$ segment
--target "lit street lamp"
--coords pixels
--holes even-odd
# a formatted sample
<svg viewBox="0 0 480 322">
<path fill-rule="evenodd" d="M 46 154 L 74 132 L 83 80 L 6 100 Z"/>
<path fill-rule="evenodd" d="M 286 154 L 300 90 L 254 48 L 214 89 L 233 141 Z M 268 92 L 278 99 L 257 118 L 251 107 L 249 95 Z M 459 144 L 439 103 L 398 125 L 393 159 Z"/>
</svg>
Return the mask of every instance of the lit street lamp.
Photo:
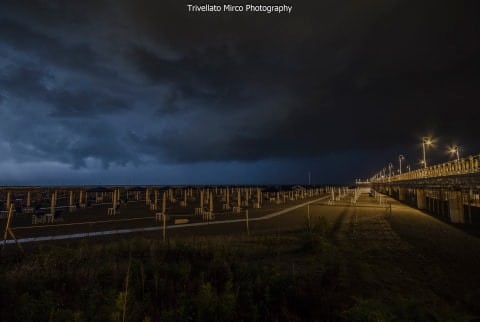
<svg viewBox="0 0 480 322">
<path fill-rule="evenodd" d="M 423 160 L 424 168 L 427 168 L 426 153 L 426 145 L 428 146 L 432 144 L 432 139 L 429 137 L 424 137 L 422 138 L 423 156 Z"/>
<path fill-rule="evenodd" d="M 406 160 L 405 159 L 404 155 L 400 154 L 398 158 L 399 160 L 399 174 L 402 174 L 402 160 Z"/>
<path fill-rule="evenodd" d="M 411 170 L 411 169 L 410 165 L 407 165 L 406 167 L 409 173 Z"/>
<path fill-rule="evenodd" d="M 455 154 L 457 158 L 457 163 L 459 160 L 459 148 L 458 146 L 453 146 L 449 151 L 451 154 Z"/>
</svg>

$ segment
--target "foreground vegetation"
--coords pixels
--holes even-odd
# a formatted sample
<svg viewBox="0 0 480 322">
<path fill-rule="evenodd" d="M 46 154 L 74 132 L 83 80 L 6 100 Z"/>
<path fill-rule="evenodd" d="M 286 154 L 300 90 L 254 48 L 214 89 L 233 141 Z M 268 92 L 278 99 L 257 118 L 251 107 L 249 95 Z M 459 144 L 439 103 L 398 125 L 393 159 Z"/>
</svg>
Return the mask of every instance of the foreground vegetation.
<svg viewBox="0 0 480 322">
<path fill-rule="evenodd" d="M 372 243 L 364 240 L 353 222 L 342 235 L 322 218 L 317 218 L 314 224 L 306 225 L 304 230 L 249 236 L 230 236 L 171 240 L 165 243 L 156 239 L 138 237 L 106 241 L 91 240 L 65 245 L 41 245 L 23 255 L 13 255 L 2 258 L 0 277 L 0 321 L 286 321 L 447 321 L 468 321 L 478 314 L 476 291 L 453 294 L 442 286 L 442 281 L 450 277 L 438 269 L 433 269 L 432 277 L 418 276 L 418 265 L 426 265 L 409 259 L 408 251 L 404 254 L 402 262 L 385 255 L 397 251 L 391 242 Z"/>
</svg>

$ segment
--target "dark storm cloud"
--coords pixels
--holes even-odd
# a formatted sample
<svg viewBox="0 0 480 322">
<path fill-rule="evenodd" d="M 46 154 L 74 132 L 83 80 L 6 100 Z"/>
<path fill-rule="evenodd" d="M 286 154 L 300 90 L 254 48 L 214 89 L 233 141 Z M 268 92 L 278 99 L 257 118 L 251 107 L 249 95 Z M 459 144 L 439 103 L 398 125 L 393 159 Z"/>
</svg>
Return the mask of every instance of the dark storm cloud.
<svg viewBox="0 0 480 322">
<path fill-rule="evenodd" d="M 173 61 L 161 58 L 144 48 L 136 46 L 130 49 L 127 58 L 132 67 L 140 73 L 149 84 L 166 84 L 172 87 L 165 97 L 165 103 L 161 110 L 173 111 L 172 107 L 177 106 L 181 100 L 188 100 L 193 103 L 190 109 L 204 108 L 197 104 L 202 104 L 206 109 L 222 112 L 233 109 L 243 109 L 248 104 L 255 104 L 254 100 L 264 97 L 268 91 L 272 91 L 272 85 L 264 84 L 261 91 L 255 87 L 265 78 L 258 74 L 258 69 L 248 64 L 238 64 L 231 60 L 228 48 L 222 44 L 213 48 L 209 48 L 201 53 L 187 53 L 180 59 Z M 275 96 L 283 96 L 285 93 L 276 93 Z"/>
<path fill-rule="evenodd" d="M 109 71 L 100 64 L 98 62 L 100 58 L 87 43 L 75 44 L 68 44 L 59 39 L 50 36 L 36 31 L 34 26 L 23 25 L 18 22 L 11 21 L 4 19 L 0 19 L 0 38 L 4 44 L 8 45 L 23 53 L 36 58 L 44 64 L 49 65 L 57 65 L 80 72 L 100 75 L 109 73 Z M 110 77 L 115 76 L 111 72 Z"/>
<path fill-rule="evenodd" d="M 452 1 L 425 2 L 405 1 L 305 1 L 294 4 L 292 15 L 206 14 L 189 14 L 184 3 L 177 1 L 123 1 L 42 2 L 3 1 L 0 13 L 0 85 L 0 102 L 5 110 L 20 109 L 27 119 L 30 111 L 41 120 L 25 134 L 2 130 L 0 139 L 12 142 L 12 158 L 54 160 L 81 167 L 91 158 L 100 160 L 103 165 L 151 162 L 190 163 L 209 161 L 250 161 L 280 158 L 312 158 L 350 151 L 368 151 L 374 154 L 393 147 L 407 148 L 428 132 L 440 133 L 447 141 L 456 138 L 475 152 L 480 134 L 476 130 L 480 63 L 480 23 L 476 16 L 479 5 L 474 2 Z M 37 139 L 49 133 L 54 144 Z M 11 116 L 12 122 L 20 121 Z"/>
<path fill-rule="evenodd" d="M 180 61 L 177 76 L 182 78 L 183 85 L 196 78 L 200 68 L 191 66 L 208 66 L 202 72 L 204 84 L 220 79 L 225 83 L 213 85 L 219 92 L 228 85 L 240 83 L 243 89 L 251 89 L 260 84 L 265 97 L 286 93 L 295 98 L 297 107 L 288 111 L 292 114 L 277 126 L 267 128 L 268 133 L 257 133 L 258 139 L 275 137 L 284 146 L 284 151 L 301 152 L 359 147 L 382 148 L 396 144 L 407 144 L 428 130 L 447 131 L 446 136 L 459 132 L 468 139 L 472 136 L 467 130 L 475 124 L 468 116 L 471 110 L 471 100 L 476 100 L 473 90 L 478 82 L 474 75 L 478 72 L 478 43 L 474 40 L 479 33 L 478 24 L 469 10 L 458 5 L 442 3 L 434 5 L 389 2 L 383 5 L 367 5 L 363 8 L 337 6 L 339 18 L 353 17 L 353 22 L 333 26 L 328 35 L 324 30 L 330 21 L 323 25 L 321 19 L 305 24 L 305 29 L 293 34 L 272 35 L 271 29 L 245 35 L 242 29 L 250 29 L 245 25 L 227 26 L 225 32 L 220 34 L 227 38 L 229 33 L 238 33 L 240 37 L 236 43 L 238 56 L 248 58 L 254 47 L 252 59 L 241 65 L 231 59 L 230 66 L 222 66 L 223 74 L 217 75 L 218 56 L 210 56 L 212 63 L 206 65 L 202 55 L 197 54 L 195 65 Z M 140 67 L 150 79 L 168 74 L 155 59 L 144 59 Z M 452 115 L 452 108 L 461 103 L 465 109 L 463 113 L 455 113 L 456 122 L 444 130 Z M 303 52 L 292 52 L 291 47 L 281 48 L 282 42 L 299 44 L 297 37 L 302 40 Z M 273 143 L 265 147 L 274 155 L 281 155 L 282 149 Z M 328 142 L 310 139 L 320 135 L 336 137 Z M 267 41 L 258 39 L 258 34 L 274 36 Z M 201 28 L 192 32 L 198 37 L 205 38 Z M 242 46 L 248 36 L 249 46 L 243 50 Z M 285 108 L 285 103 L 279 98 L 279 109 Z M 361 18 L 355 16 L 363 13 L 371 15 Z M 310 35 L 305 35 L 305 30 L 312 30 Z M 193 81 L 200 87 L 202 82 Z M 337 124 L 344 124 L 343 130 Z M 232 135 L 232 142 L 238 140 Z M 392 127 L 399 127 L 393 132 Z"/>
<path fill-rule="evenodd" d="M 128 99 L 123 99 L 111 95 L 94 88 L 89 88 L 79 92 L 74 92 L 61 89 L 49 89 L 47 83 L 55 77 L 44 70 L 31 68 L 20 67 L 0 74 L 0 85 L 5 93 L 22 97 L 35 102 L 45 102 L 51 105 L 54 109 L 49 114 L 56 117 L 91 117 L 100 114 L 109 114 L 113 111 L 126 109 L 129 105 Z"/>
</svg>

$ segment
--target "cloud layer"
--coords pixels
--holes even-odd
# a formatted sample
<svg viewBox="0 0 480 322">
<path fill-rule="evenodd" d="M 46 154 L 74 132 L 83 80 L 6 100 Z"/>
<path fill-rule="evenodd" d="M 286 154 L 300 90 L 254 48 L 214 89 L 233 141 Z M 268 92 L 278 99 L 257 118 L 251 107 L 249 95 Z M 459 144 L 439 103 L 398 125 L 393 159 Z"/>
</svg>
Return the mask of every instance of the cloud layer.
<svg viewBox="0 0 480 322">
<path fill-rule="evenodd" d="M 84 1 L 80 2 L 38 1 L 21 2 L 5 0 L 0 6 L 0 137 L 5 162 L 12 164 L 59 164 L 75 173 L 92 169 L 91 159 L 103 171 L 120 167 L 126 172 L 135 172 L 144 167 L 162 169 L 169 167 L 187 168 L 194 165 L 204 172 L 208 164 L 238 165 L 257 174 L 262 162 L 283 162 L 279 169 L 287 169 L 296 161 L 303 170 L 318 160 L 317 168 L 334 166 L 331 155 L 342 155 L 345 160 L 359 158 L 365 161 L 364 168 L 334 169 L 340 176 L 369 175 L 370 167 L 386 161 L 374 159 L 380 156 L 395 157 L 395 151 L 416 153 L 418 138 L 428 133 L 439 135 L 447 142 L 458 141 L 467 153 L 479 152 L 480 132 L 476 131 L 480 64 L 480 23 L 476 16 L 479 4 L 448 1 L 425 3 L 402 1 L 303 1 L 295 5 L 291 15 L 242 14 L 190 14 L 182 1 Z M 205 180 L 216 181 L 215 174 L 208 174 Z M 280 173 L 277 181 L 291 180 Z"/>
</svg>

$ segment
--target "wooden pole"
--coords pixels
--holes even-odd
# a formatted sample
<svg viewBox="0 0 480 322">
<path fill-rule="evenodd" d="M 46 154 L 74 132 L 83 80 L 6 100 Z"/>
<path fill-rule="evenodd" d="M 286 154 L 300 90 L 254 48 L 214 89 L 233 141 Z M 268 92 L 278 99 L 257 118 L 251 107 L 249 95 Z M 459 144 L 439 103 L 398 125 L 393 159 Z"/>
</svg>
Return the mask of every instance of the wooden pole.
<svg viewBox="0 0 480 322">
<path fill-rule="evenodd" d="M 166 214 L 164 213 L 162 213 L 163 225 L 163 240 L 165 243 L 166 239 Z"/>
<path fill-rule="evenodd" d="M 257 205 L 259 209 L 260 207 L 262 202 L 261 197 L 261 193 L 260 188 L 257 188 Z"/>
<path fill-rule="evenodd" d="M 70 191 L 69 196 L 69 211 L 72 212 L 73 210 L 73 191 Z"/>
<path fill-rule="evenodd" d="M 113 206 L 113 215 L 116 215 L 116 210 L 118 201 L 117 200 L 118 196 L 117 191 L 118 190 L 114 189 L 113 194 L 113 198 L 112 202 Z"/>
<path fill-rule="evenodd" d="M 249 218 L 248 209 L 246 209 L 246 227 L 247 235 L 251 234 L 250 233 L 249 228 Z"/>
<path fill-rule="evenodd" d="M 10 208 L 11 200 L 11 192 L 8 192 L 7 194 L 6 207 L 7 212 Z"/>
<path fill-rule="evenodd" d="M 229 190 L 227 186 L 226 191 L 226 199 L 227 209 L 230 209 L 229 192 Z"/>
<path fill-rule="evenodd" d="M 4 236 L 3 241 L 2 250 L 5 248 L 8 235 L 10 235 L 13 239 L 22 252 L 23 252 L 23 248 L 22 247 L 18 242 L 11 228 L 10 227 L 11 221 L 13 214 L 13 210 L 14 206 L 15 205 L 11 204 L 10 205 L 8 212 L 7 220 L 5 228 Z"/>
<path fill-rule="evenodd" d="M 210 213 L 214 212 L 213 211 L 213 192 L 210 192 L 210 195 L 209 208 Z"/>
<path fill-rule="evenodd" d="M 7 238 L 8 236 L 8 230 L 10 225 L 12 212 L 13 212 L 13 204 L 9 206 L 8 211 L 7 221 L 5 230 L 4 234 L 3 243 L 3 248 L 5 247 Z"/>
<path fill-rule="evenodd" d="M 30 208 L 31 204 L 31 193 L 29 190 L 27 193 L 27 208 Z"/>
<path fill-rule="evenodd" d="M 50 212 L 53 216 L 55 212 L 55 193 L 52 193 L 51 200 Z"/>
<path fill-rule="evenodd" d="M 162 214 L 165 214 L 166 210 L 166 193 L 164 190 L 163 194 L 162 203 Z"/>
</svg>

